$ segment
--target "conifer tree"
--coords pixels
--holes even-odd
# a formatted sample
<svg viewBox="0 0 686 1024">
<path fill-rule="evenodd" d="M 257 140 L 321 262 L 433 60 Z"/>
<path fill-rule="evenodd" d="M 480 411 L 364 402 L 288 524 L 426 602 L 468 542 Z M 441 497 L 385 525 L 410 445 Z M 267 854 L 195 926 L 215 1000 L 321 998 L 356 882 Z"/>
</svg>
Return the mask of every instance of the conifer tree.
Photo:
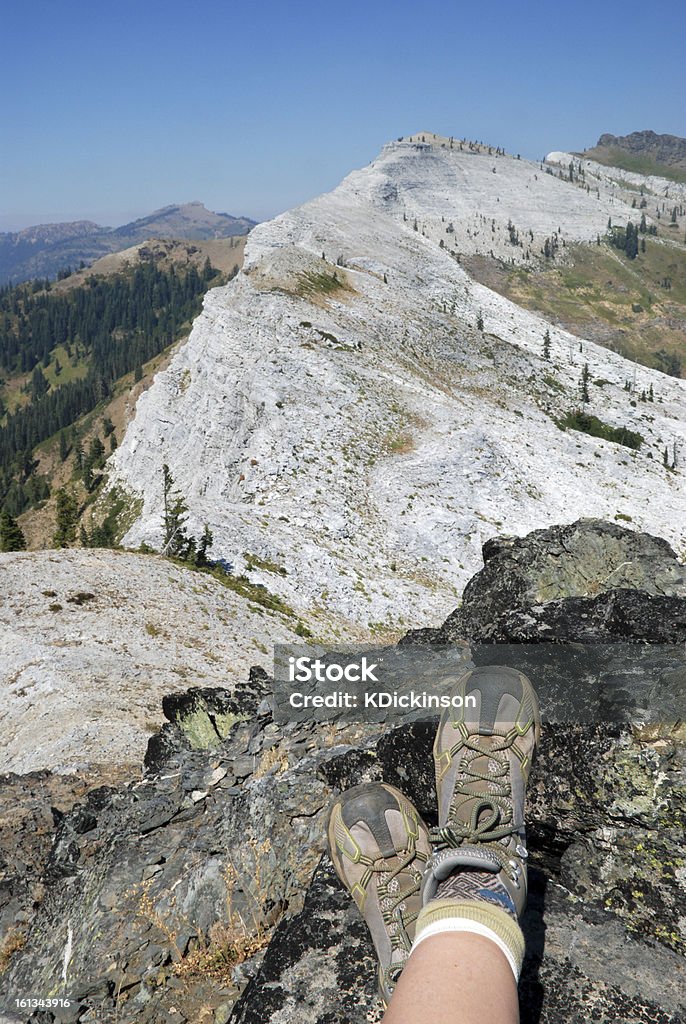
<svg viewBox="0 0 686 1024">
<path fill-rule="evenodd" d="M 188 540 L 185 527 L 188 511 L 187 504 L 179 491 L 174 489 L 174 479 L 166 462 L 163 466 L 163 519 L 164 533 L 163 554 L 180 557 L 187 548 Z"/>
<path fill-rule="evenodd" d="M 70 450 L 66 432 L 62 430 L 59 436 L 59 451 L 60 459 L 62 462 L 66 461 Z"/>
<path fill-rule="evenodd" d="M 67 548 L 75 542 L 79 512 L 78 505 L 73 492 L 63 487 L 58 490 L 56 496 L 56 528 L 53 537 L 54 546 L 60 548 Z"/>
<path fill-rule="evenodd" d="M 24 534 L 16 520 L 7 512 L 4 509 L 0 514 L 0 551 L 5 552 L 25 550 L 26 546 L 26 542 Z"/>
</svg>

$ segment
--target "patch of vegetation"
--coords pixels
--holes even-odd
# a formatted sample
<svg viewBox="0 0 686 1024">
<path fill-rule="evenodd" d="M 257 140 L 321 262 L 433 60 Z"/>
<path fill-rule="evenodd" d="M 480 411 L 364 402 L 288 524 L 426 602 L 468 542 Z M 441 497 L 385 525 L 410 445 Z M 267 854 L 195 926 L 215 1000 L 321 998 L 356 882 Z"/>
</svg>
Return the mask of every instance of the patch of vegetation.
<svg viewBox="0 0 686 1024">
<path fill-rule="evenodd" d="M 391 434 L 385 439 L 384 448 L 391 454 L 406 454 L 414 450 L 415 444 L 413 437 L 408 431 L 401 431 L 400 432 Z"/>
<path fill-rule="evenodd" d="M 6 972 L 10 964 L 11 959 L 15 953 L 23 949 L 26 944 L 27 937 L 25 931 L 15 926 L 11 926 L 6 933 L 0 945 L 0 975 Z"/>
<path fill-rule="evenodd" d="M 614 249 L 606 239 L 598 245 L 568 245 L 565 250 L 565 264 L 551 265 L 527 274 L 517 270 L 494 273 L 492 265 L 482 269 L 477 263 L 473 267 L 476 277 L 508 298 L 577 334 L 592 339 L 640 363 L 677 376 L 686 354 L 686 345 L 681 325 L 686 317 L 686 247 L 680 244 L 668 244 L 648 235 L 640 235 L 641 244 L 646 240 L 646 249 L 629 258 L 624 249 Z M 641 313 L 633 310 L 640 305 Z"/>
<path fill-rule="evenodd" d="M 548 374 L 543 377 L 543 382 L 548 386 L 554 390 L 560 392 L 564 392 L 565 388 L 558 379 Z"/>
<path fill-rule="evenodd" d="M 176 557 L 170 556 L 170 560 L 184 568 L 203 573 L 211 576 L 224 586 L 257 605 L 291 618 L 299 619 L 294 609 L 278 595 L 273 594 L 262 584 L 252 582 L 244 575 L 235 576 L 229 573 L 219 565 L 210 564 L 199 566 Z"/>
<path fill-rule="evenodd" d="M 563 430 L 569 429 L 579 431 L 635 450 L 639 450 L 644 440 L 643 435 L 624 427 L 615 428 L 605 423 L 595 416 L 591 414 L 577 410 L 567 413 L 562 419 L 554 421 Z"/>
<path fill-rule="evenodd" d="M 325 295 L 332 294 L 345 289 L 345 285 L 339 277 L 338 273 L 334 269 L 333 273 L 309 271 L 298 274 L 297 283 L 294 289 L 295 293 L 303 297 L 314 295 Z"/>
<path fill-rule="evenodd" d="M 271 843 L 268 839 L 261 842 L 249 838 L 247 846 L 251 861 L 250 886 L 231 861 L 226 864 L 222 872 L 226 890 L 226 897 L 223 917 L 211 926 L 206 937 L 201 935 L 188 951 L 177 959 L 173 969 L 175 976 L 191 980 L 209 978 L 230 988 L 234 987 L 233 972 L 235 966 L 252 957 L 267 945 L 287 905 L 285 900 L 274 900 L 274 886 Z M 267 914 L 266 907 L 273 909 Z M 266 753 L 274 758 L 272 751 Z M 282 763 L 276 767 L 285 768 Z"/>
<path fill-rule="evenodd" d="M 200 309 L 203 294 L 217 281 L 217 273 L 208 262 L 200 272 L 192 265 L 180 273 L 175 267 L 165 270 L 150 262 L 108 277 L 89 276 L 83 284 L 66 292 L 53 292 L 44 281 L 0 288 L 0 503 L 14 516 L 48 498 L 49 481 L 35 472 L 39 462 L 32 455 L 37 445 L 62 433 L 114 394 L 117 381 L 133 371 L 136 381 L 142 377 L 142 366 L 181 336 Z"/>
<path fill-rule="evenodd" d="M 246 562 L 248 570 L 259 569 L 286 577 L 288 573 L 285 568 L 269 559 L 265 559 L 250 553 L 246 553 Z"/>
</svg>

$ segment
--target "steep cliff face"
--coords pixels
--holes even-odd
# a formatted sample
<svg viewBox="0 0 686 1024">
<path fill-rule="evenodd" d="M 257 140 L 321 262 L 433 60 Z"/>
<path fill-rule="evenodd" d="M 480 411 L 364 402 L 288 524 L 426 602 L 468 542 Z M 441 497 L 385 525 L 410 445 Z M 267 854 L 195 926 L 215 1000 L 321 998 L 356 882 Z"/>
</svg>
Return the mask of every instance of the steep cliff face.
<svg viewBox="0 0 686 1024">
<path fill-rule="evenodd" d="M 143 779 L 128 785 L 99 786 L 81 797 L 84 780 L 66 782 L 44 774 L 3 779 L 0 794 L 2 881 L 0 908 L 4 957 L 2 1020 L 102 1024 L 289 1024 L 352 1024 L 382 1016 L 375 992 L 373 951 L 364 926 L 324 853 L 324 822 L 332 795 L 363 780 L 384 778 L 409 793 L 429 822 L 436 818 L 431 747 L 436 721 L 356 725 L 278 725 L 271 719 L 271 680 L 256 669 L 234 690 L 196 689 L 164 700 L 167 724 L 150 742 Z M 612 722 L 546 726 L 530 785 L 528 807 L 531 895 L 524 924 L 528 950 L 520 993 L 524 1024 L 576 1024 L 589 1018 L 610 1024 L 679 1024 L 686 1012 L 685 924 L 686 746 L 683 725 L 668 719 L 645 730 Z M 672 637 L 683 640 L 686 618 L 682 565 L 661 541 L 594 521 L 492 544 L 465 601 L 473 634 L 502 628 L 509 587 L 514 589 L 513 609 L 539 626 L 531 641 L 555 641 L 554 623 L 566 641 L 589 641 L 586 616 L 578 614 L 583 580 L 593 580 L 596 600 L 632 596 L 633 620 L 606 621 L 601 640 L 654 639 L 654 601 L 669 600 Z M 21 1012 L 14 997 L 29 992 L 57 998 L 70 996 L 70 1006 Z M 553 561 L 562 582 L 553 595 L 540 585 Z M 627 571 L 620 560 L 629 553 L 634 567 Z"/>
<path fill-rule="evenodd" d="M 461 255 L 480 254 L 525 267 L 538 261 L 546 239 L 556 236 L 561 256 L 572 241 L 594 241 L 608 224 L 626 222 L 630 200 L 600 169 L 592 192 L 544 171 L 539 165 L 426 135 L 388 145 L 371 165 L 353 173 L 334 191 L 252 230 L 243 271 L 228 287 L 211 291 L 187 343 L 138 404 L 136 418 L 110 464 L 112 480 L 143 498 L 143 510 L 125 542 L 160 544 L 161 466 L 166 461 L 190 506 L 194 531 L 207 522 L 215 533 L 215 551 L 245 567 L 252 552 L 264 563 L 251 569 L 252 578 L 269 582 L 296 608 L 335 610 L 354 624 L 399 627 L 414 625 L 419 611 L 439 623 L 478 564 L 481 545 L 502 526 L 517 534 L 582 514 L 624 518 L 681 546 L 685 506 L 682 480 L 662 467 L 664 446 L 683 441 L 684 384 L 654 371 L 638 370 L 637 390 L 653 388 L 656 399 L 648 408 L 624 389 L 636 369 L 619 356 L 541 320 L 471 279 L 460 264 Z M 589 366 L 590 412 L 613 426 L 625 426 L 645 437 L 640 451 L 557 426 L 555 420 L 578 405 L 583 365 Z M 543 360 L 543 335 L 550 328 L 552 361 Z M 276 575 L 263 566 L 276 564 L 286 571 Z"/>
</svg>

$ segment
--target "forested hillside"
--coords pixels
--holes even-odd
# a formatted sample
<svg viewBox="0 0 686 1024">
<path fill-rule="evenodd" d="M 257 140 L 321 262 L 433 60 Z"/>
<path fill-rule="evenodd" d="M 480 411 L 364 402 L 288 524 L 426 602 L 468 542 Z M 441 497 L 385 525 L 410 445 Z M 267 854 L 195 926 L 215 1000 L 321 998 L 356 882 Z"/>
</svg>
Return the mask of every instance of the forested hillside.
<svg viewBox="0 0 686 1024">
<path fill-rule="evenodd" d="M 74 471 L 84 479 L 87 492 L 92 491 L 98 479 L 92 472 L 104 464 L 105 446 L 99 438 L 92 454 L 84 453 L 77 420 L 109 400 L 116 382 L 131 372 L 134 380 L 141 380 L 144 365 L 183 335 L 200 309 L 207 287 L 221 282 L 221 276 L 207 259 L 203 266 L 161 266 L 151 260 L 109 277 L 90 275 L 83 284 L 59 292 L 45 280 L 0 289 L 0 507 L 13 518 L 48 498 L 51 480 L 40 469 L 35 447 L 57 434 L 61 462 L 74 453 Z M 117 445 L 113 429 L 106 423 L 102 440 L 110 439 L 111 451 Z"/>
</svg>

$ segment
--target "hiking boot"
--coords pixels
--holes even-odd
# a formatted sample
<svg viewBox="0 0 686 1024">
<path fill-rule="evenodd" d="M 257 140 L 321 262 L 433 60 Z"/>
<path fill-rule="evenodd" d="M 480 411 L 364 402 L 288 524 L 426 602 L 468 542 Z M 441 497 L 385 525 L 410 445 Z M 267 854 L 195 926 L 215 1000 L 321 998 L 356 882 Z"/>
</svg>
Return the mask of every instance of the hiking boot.
<svg viewBox="0 0 686 1024">
<path fill-rule="evenodd" d="M 409 954 L 414 936 L 415 924 L 421 906 L 420 891 L 424 869 L 431 852 L 428 829 L 412 804 L 400 791 L 385 783 L 371 783 L 352 788 L 337 798 L 331 809 L 328 826 L 328 840 L 331 859 L 341 880 L 353 897 L 370 930 L 379 962 L 378 980 L 381 997 L 388 1002 Z"/>
<path fill-rule="evenodd" d="M 525 908 L 527 892 L 526 845 L 524 818 L 525 791 L 534 752 L 540 733 L 540 715 L 536 693 L 527 677 L 514 669 L 494 665 L 471 670 L 460 679 L 450 693 L 463 696 L 463 707 L 452 707 L 443 715 L 433 744 L 440 825 L 429 833 L 436 850 L 427 865 L 422 892 L 423 904 L 451 890 L 443 884 L 450 877 L 453 898 L 472 883 L 466 873 L 478 871 L 479 899 L 501 904 L 516 920 Z M 465 707 L 464 697 L 476 697 L 476 707 Z"/>
</svg>

